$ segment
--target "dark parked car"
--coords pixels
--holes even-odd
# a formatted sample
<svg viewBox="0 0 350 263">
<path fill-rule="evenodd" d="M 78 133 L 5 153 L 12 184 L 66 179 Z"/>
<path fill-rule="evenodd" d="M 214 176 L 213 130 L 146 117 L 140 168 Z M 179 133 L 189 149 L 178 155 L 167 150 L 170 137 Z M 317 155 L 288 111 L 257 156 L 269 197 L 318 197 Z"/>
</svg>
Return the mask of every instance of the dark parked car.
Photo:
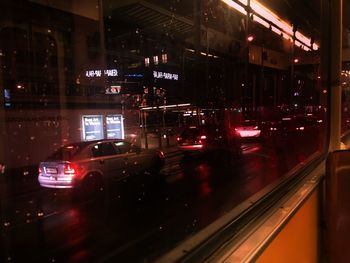
<svg viewBox="0 0 350 263">
<path fill-rule="evenodd" d="M 241 142 L 239 136 L 234 129 L 230 129 L 226 127 L 222 126 L 210 125 L 205 126 L 192 126 L 185 129 L 182 133 L 177 139 L 178 143 L 178 148 L 184 153 L 201 152 L 205 152 L 217 150 L 229 151 L 235 153 L 241 153 Z"/>
<path fill-rule="evenodd" d="M 288 148 L 292 147 L 297 144 L 302 144 L 306 147 L 313 146 L 320 144 L 318 147 L 321 147 L 320 140 L 320 136 L 322 136 L 323 130 L 323 120 L 312 115 L 294 115 L 286 116 L 282 117 L 279 121 L 276 121 L 270 124 L 269 130 L 265 133 L 269 135 L 266 140 L 274 145 L 274 147 L 278 147 L 282 149 L 287 147 Z"/>
<path fill-rule="evenodd" d="M 156 176 L 164 164 L 164 155 L 161 151 L 149 150 L 141 150 L 141 148 L 123 140 L 114 139 L 116 140 L 104 140 L 75 143 L 63 146 L 60 148 L 39 165 L 39 174 L 38 179 L 41 186 L 51 188 L 78 188 L 76 187 L 91 188 L 88 190 L 95 190 L 103 186 L 107 179 L 120 180 L 129 176 L 141 173 L 149 172 L 149 176 Z"/>
</svg>

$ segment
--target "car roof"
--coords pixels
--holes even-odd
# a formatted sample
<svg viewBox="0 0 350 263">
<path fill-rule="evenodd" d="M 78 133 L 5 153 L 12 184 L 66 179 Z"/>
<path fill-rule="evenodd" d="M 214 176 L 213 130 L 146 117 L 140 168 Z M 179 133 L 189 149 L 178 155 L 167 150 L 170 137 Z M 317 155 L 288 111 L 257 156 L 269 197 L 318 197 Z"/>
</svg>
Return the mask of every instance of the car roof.
<svg viewBox="0 0 350 263">
<path fill-rule="evenodd" d="M 191 126 L 185 128 L 187 129 L 205 129 L 220 128 L 225 128 L 225 126 L 223 125 L 207 124 L 203 125 Z"/>
<path fill-rule="evenodd" d="M 71 143 L 63 146 L 62 147 L 76 146 L 81 147 L 87 147 L 87 146 L 99 143 L 108 142 L 119 142 L 124 141 L 122 142 L 126 141 L 122 139 L 101 139 L 103 140 L 99 140 L 85 141 Z"/>
</svg>

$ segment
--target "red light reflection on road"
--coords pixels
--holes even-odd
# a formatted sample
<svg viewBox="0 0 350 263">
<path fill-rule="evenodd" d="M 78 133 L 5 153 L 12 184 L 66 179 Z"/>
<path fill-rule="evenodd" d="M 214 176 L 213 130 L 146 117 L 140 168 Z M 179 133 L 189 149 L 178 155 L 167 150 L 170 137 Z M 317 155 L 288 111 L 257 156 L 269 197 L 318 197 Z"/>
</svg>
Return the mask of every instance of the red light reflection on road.
<svg viewBox="0 0 350 263">
<path fill-rule="evenodd" d="M 85 218 L 84 219 L 85 214 L 78 209 L 73 208 L 68 211 L 66 220 L 67 224 L 64 232 L 66 232 L 66 245 L 69 247 L 77 247 L 84 242 L 87 238 L 89 234 L 87 222 Z M 89 255 L 89 251 L 83 249 L 76 252 L 72 257 L 71 262 L 80 262 L 85 260 Z"/>
<path fill-rule="evenodd" d="M 207 180 L 206 182 L 204 182 L 201 184 L 200 191 L 202 195 L 207 195 L 212 192 L 212 189 Z"/>
<path fill-rule="evenodd" d="M 270 151 L 263 150 L 262 147 L 257 144 L 255 145 L 246 145 L 246 147 L 243 151 L 246 156 L 247 154 L 247 166 L 244 168 L 247 172 L 247 176 L 245 185 L 244 190 L 247 195 L 252 195 L 260 190 L 267 185 L 271 184 L 279 178 L 281 173 L 280 160 L 279 156 L 274 150 Z M 286 164 L 283 161 L 282 164 Z"/>
<path fill-rule="evenodd" d="M 81 250 L 79 251 L 70 258 L 69 262 L 80 262 L 84 261 L 88 258 L 89 254 L 87 250 Z"/>
<path fill-rule="evenodd" d="M 199 175 L 200 182 L 199 189 L 201 194 L 203 195 L 207 195 L 211 193 L 212 192 L 212 188 L 209 181 L 210 179 L 210 166 L 209 168 L 208 164 L 201 164 L 196 169 Z"/>
<path fill-rule="evenodd" d="M 262 149 L 260 144 L 248 144 L 246 145 L 242 145 L 242 149 L 244 154 L 248 154 L 257 153 Z"/>
</svg>

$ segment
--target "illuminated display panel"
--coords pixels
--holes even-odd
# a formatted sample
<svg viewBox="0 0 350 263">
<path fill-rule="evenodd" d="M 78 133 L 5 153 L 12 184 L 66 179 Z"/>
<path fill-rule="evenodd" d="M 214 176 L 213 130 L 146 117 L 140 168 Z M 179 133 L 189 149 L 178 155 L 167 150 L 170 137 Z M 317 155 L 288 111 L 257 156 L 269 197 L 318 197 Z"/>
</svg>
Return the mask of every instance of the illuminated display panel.
<svg viewBox="0 0 350 263">
<path fill-rule="evenodd" d="M 83 116 L 82 119 L 82 125 L 83 129 L 82 130 L 83 140 L 86 141 L 97 140 L 102 139 L 104 138 L 103 129 L 103 119 L 101 115 L 91 115 L 87 116 Z"/>
<path fill-rule="evenodd" d="M 123 119 L 122 115 L 117 115 L 119 114 L 115 115 L 107 115 L 106 118 L 106 125 L 107 135 L 107 139 L 124 139 L 124 130 Z"/>
</svg>

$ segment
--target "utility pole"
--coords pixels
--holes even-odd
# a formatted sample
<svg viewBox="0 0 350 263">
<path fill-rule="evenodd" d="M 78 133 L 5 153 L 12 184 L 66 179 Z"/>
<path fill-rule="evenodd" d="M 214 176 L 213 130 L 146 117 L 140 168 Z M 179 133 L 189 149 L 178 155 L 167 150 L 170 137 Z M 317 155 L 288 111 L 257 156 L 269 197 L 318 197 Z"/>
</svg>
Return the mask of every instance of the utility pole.
<svg viewBox="0 0 350 263">
<path fill-rule="evenodd" d="M 244 74 L 244 79 L 243 90 L 242 94 L 243 94 L 242 104 L 242 108 L 243 116 L 247 113 L 246 112 L 249 102 L 248 103 L 249 89 L 249 82 L 248 78 L 249 66 L 249 43 L 248 39 L 249 35 L 250 19 L 250 0 L 247 1 L 246 11 L 247 15 L 246 14 L 245 25 L 245 42 L 244 40 L 245 46 L 245 52 L 244 57 L 245 55 Z"/>
<path fill-rule="evenodd" d="M 294 68 L 295 50 L 295 44 L 297 27 L 294 24 L 293 26 L 293 34 L 292 38 L 291 55 L 291 63 L 290 80 L 290 98 L 289 102 L 290 104 L 294 103 L 294 93 L 295 89 L 294 84 L 294 75 L 295 73 Z"/>
<path fill-rule="evenodd" d="M 7 143 L 7 128 L 5 106 L 5 96 L 4 92 L 5 92 L 3 83 L 2 64 L 2 57 L 3 55 L 1 50 L 0 53 L 0 139 L 1 143 L 0 150 L 0 177 L 2 174 L 2 165 L 6 165 L 5 163 L 5 159 L 6 154 L 5 152 L 7 148 L 8 150 Z"/>
<path fill-rule="evenodd" d="M 329 67 L 329 73 L 327 86 L 330 87 L 330 105 L 336 105 L 335 107 L 331 107 L 331 111 L 330 112 L 331 116 L 330 131 L 330 139 L 329 150 L 332 151 L 340 149 L 341 120 L 341 82 L 342 54 L 342 0 L 338 1 L 332 1 L 331 4 L 330 27 L 329 31 L 331 36 L 327 39 L 331 40 L 329 44 L 329 63 L 325 64 Z"/>
<path fill-rule="evenodd" d="M 193 12 L 194 26 L 194 38 L 195 52 L 194 73 L 194 86 L 193 95 L 195 103 L 198 107 L 199 99 L 199 91 L 200 83 L 199 79 L 200 75 L 200 71 L 201 41 L 201 22 L 202 14 L 201 16 L 202 8 L 202 0 L 194 0 L 194 8 Z"/>
</svg>

